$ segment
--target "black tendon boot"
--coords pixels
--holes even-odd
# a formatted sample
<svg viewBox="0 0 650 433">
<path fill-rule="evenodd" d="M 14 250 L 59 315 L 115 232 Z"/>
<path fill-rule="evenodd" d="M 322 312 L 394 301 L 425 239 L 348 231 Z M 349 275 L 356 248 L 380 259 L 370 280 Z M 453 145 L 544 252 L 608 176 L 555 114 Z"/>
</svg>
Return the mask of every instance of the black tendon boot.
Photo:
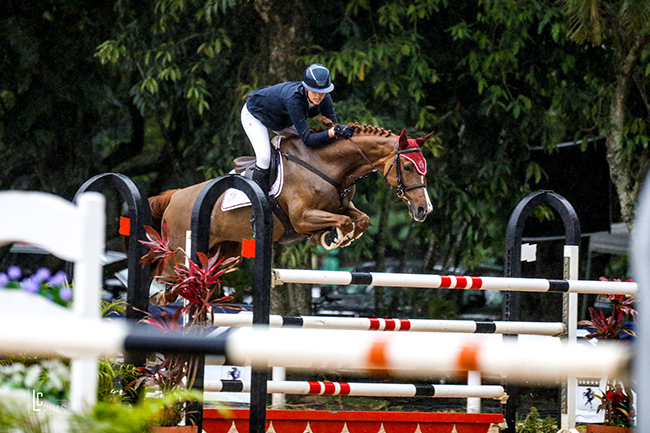
<svg viewBox="0 0 650 433">
<path fill-rule="evenodd" d="M 252 179 L 260 186 L 264 193 L 268 194 L 270 191 L 270 169 L 268 168 L 264 169 L 260 168 L 257 165 L 254 167 Z"/>
</svg>

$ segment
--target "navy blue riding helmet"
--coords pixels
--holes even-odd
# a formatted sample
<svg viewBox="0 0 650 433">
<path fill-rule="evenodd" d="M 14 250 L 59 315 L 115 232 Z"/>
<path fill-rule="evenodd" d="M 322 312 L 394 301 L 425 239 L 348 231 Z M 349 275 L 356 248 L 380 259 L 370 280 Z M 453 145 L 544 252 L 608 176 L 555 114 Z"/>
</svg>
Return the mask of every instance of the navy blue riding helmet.
<svg viewBox="0 0 650 433">
<path fill-rule="evenodd" d="M 316 93 L 330 93 L 334 88 L 329 70 L 324 66 L 320 64 L 312 64 L 304 71 L 302 83 L 305 88 Z"/>
</svg>

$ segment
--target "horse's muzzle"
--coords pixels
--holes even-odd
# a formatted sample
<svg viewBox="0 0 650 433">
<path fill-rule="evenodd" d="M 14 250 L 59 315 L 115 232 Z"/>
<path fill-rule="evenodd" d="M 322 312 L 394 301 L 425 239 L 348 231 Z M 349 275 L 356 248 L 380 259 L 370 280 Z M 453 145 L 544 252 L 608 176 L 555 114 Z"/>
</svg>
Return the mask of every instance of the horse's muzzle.
<svg viewBox="0 0 650 433">
<path fill-rule="evenodd" d="M 423 222 L 426 218 L 429 212 L 429 211 L 426 206 L 418 206 L 415 212 L 412 216 L 415 220 L 419 222 Z"/>
</svg>

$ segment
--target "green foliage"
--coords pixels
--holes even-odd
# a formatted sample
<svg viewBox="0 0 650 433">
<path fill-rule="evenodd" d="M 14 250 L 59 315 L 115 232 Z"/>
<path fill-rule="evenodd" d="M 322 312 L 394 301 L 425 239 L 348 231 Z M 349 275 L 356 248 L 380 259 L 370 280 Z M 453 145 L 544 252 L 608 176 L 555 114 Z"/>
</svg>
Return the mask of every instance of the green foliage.
<svg viewBox="0 0 650 433">
<path fill-rule="evenodd" d="M 104 403 L 117 403 L 122 402 L 131 383 L 137 379 L 138 375 L 136 368 L 132 365 L 120 363 L 110 359 L 100 359 L 98 373 L 98 392 L 97 401 Z"/>
<path fill-rule="evenodd" d="M 51 430 L 51 424 L 48 417 L 42 416 L 40 412 L 28 411 L 30 394 L 25 393 L 24 399 L 3 397 L 0 401 L 0 432 L 5 433 L 45 433 Z"/>
<path fill-rule="evenodd" d="M 540 419 L 539 413 L 535 407 L 531 407 L 529 414 L 526 417 L 522 424 L 516 427 L 516 433 L 555 433 L 557 429 L 554 424 L 552 419 L 550 416 L 544 419 L 545 420 Z"/>
<path fill-rule="evenodd" d="M 115 401 L 100 401 L 91 410 L 80 413 L 72 413 L 66 408 L 51 406 L 46 402 L 41 411 L 30 410 L 31 404 L 31 393 L 8 395 L 0 399 L 0 433 L 44 433 L 52 431 L 67 431 L 71 433 L 148 433 L 150 427 L 154 425 L 164 407 L 178 401 L 197 397 L 193 394 L 188 393 L 171 395 L 161 399 L 146 399 L 134 405 Z"/>
<path fill-rule="evenodd" d="M 92 411 L 81 414 L 73 414 L 70 421 L 70 433 L 92 432 L 103 433 L 144 433 L 149 431 L 148 427 L 152 425 L 157 414 L 160 409 L 159 406 L 149 401 L 135 405 L 116 403 L 98 402 L 95 406 Z"/>
<path fill-rule="evenodd" d="M 624 191 L 635 198 L 648 166 L 648 82 L 650 51 L 648 43 L 648 1 L 599 1 L 594 15 L 585 14 L 587 3 L 576 0 L 471 0 L 450 2 L 442 0 L 337 0 L 328 4 L 328 14 L 298 13 L 311 5 L 305 1 L 277 2 L 222 0 L 119 0 L 112 2 L 41 0 L 28 3 L 4 2 L 0 15 L 0 109 L 0 188 L 49 190 L 69 198 L 92 175 L 110 171 L 124 173 L 143 185 L 146 196 L 228 173 L 234 157 L 252 153 L 238 117 L 248 91 L 278 81 L 278 57 L 288 70 L 298 71 L 314 60 L 326 64 L 333 72 L 336 88 L 333 95 L 340 121 L 380 125 L 398 132 L 405 126 L 412 138 L 436 130 L 423 151 L 430 167 L 427 180 L 434 210 L 425 223 L 412 226 L 403 207 L 395 205 L 377 177 L 359 182 L 355 204 L 371 216 L 371 231 L 340 253 L 339 261 L 346 265 L 381 255 L 404 259 L 421 258 L 428 272 L 438 265 L 471 267 L 501 261 L 506 222 L 512 209 L 546 175 L 530 160 L 529 145 L 550 147 L 561 141 L 579 141 L 610 133 L 610 108 L 626 50 L 638 40 L 638 59 L 632 66 L 617 155 L 624 159 L 622 169 L 633 183 Z M 289 35 L 272 32 L 281 23 L 296 30 L 305 39 L 301 48 L 287 43 Z M 309 265 L 311 252 L 300 249 L 286 253 L 283 262 Z"/>
</svg>

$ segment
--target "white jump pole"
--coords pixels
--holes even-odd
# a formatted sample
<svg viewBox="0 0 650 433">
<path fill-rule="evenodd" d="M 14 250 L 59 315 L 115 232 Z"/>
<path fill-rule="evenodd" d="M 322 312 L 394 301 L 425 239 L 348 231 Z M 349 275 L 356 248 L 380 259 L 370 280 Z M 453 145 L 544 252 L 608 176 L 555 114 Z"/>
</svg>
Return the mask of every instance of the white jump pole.
<svg viewBox="0 0 650 433">
<path fill-rule="evenodd" d="M 527 278 L 493 277 L 479 277 L 389 273 L 358 272 L 282 269 L 274 269 L 272 276 L 272 285 L 280 285 L 286 283 L 313 284 L 344 285 L 356 284 L 395 287 L 488 290 L 538 292 L 605 294 L 621 294 L 635 296 L 639 288 L 636 283 L 630 282 L 571 280 L 558 280 Z"/>
<path fill-rule="evenodd" d="M 490 398 L 500 400 L 505 403 L 507 396 L 502 386 L 496 385 L 473 386 L 467 385 L 428 385 L 381 383 L 324 382 L 310 381 L 267 381 L 267 393 L 313 395 L 337 395 L 383 397 L 426 397 L 449 398 Z M 206 380 L 205 385 L 205 390 L 211 392 L 250 392 L 250 382 L 237 380 Z"/>
<path fill-rule="evenodd" d="M 396 376 L 427 377 L 440 373 L 478 371 L 483 373 L 506 376 L 513 381 L 536 381 L 541 384 L 554 384 L 560 376 L 571 374 L 596 377 L 627 373 L 630 356 L 629 349 L 620 345 L 599 343 L 599 347 L 578 346 L 567 347 L 560 345 L 557 341 L 511 342 L 501 340 L 501 336 L 415 333 L 371 333 L 359 331 L 281 329 L 270 329 L 264 333 L 252 328 L 241 328 L 234 332 L 232 341 L 228 341 L 228 361 L 243 365 L 278 366 L 309 369 L 332 368 L 359 369 L 377 374 L 386 373 Z"/>
<path fill-rule="evenodd" d="M 274 328 L 285 327 L 296 327 L 306 329 L 328 329 L 382 331 L 437 332 L 477 333 L 498 334 L 516 334 L 557 336 L 566 333 L 566 328 L 564 324 L 559 322 L 524 322 L 490 321 L 452 320 L 361 318 L 317 316 L 290 316 L 270 315 L 270 327 Z M 214 314 L 213 325 L 217 326 L 240 327 L 248 327 L 252 325 L 252 312 L 243 312 L 235 314 Z"/>
<path fill-rule="evenodd" d="M 146 333 L 134 331 L 125 324 L 68 318 L 1 316 L 0 324 L 0 349 L 3 353 L 70 354 L 93 355 L 122 353 L 126 350 L 168 351 L 173 350 L 191 353 L 225 354 L 230 365 L 276 366 L 311 369 L 330 368 L 356 369 L 368 373 L 418 378 L 441 374 L 456 373 L 463 375 L 468 371 L 479 371 L 484 374 L 501 375 L 514 382 L 536 381 L 540 384 L 554 384 L 560 376 L 575 375 L 590 377 L 624 377 L 629 373 L 631 354 L 628 347 L 602 341 L 595 347 L 579 345 L 574 347 L 536 340 L 528 343 L 502 341 L 499 335 L 466 335 L 439 333 L 372 333 L 364 331 L 241 328 L 213 338 L 189 334 L 173 335 L 147 329 Z"/>
</svg>

